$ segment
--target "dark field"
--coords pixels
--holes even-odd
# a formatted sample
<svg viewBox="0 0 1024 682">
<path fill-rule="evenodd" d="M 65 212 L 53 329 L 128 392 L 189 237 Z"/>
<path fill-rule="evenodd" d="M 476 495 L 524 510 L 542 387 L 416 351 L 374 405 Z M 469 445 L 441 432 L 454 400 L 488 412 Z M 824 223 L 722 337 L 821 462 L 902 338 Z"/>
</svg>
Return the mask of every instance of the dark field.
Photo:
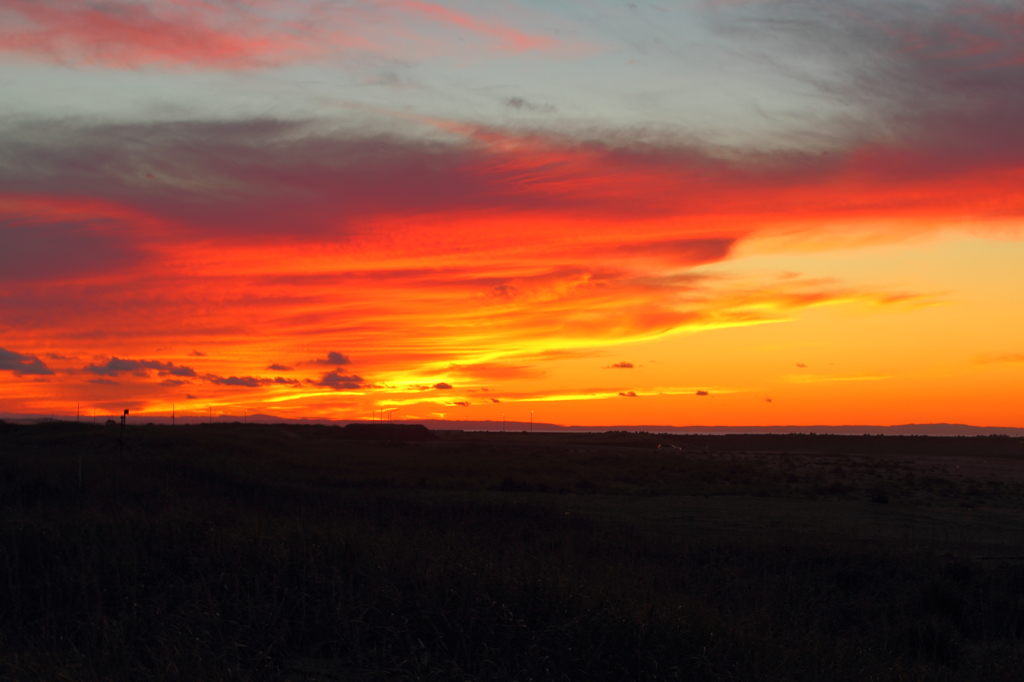
<svg viewBox="0 0 1024 682">
<path fill-rule="evenodd" d="M 344 440 L 338 427 L 237 425 L 128 427 L 121 456 L 117 428 L 64 423 L 0 425 L 0 680 L 1020 680 L 1024 662 L 1024 443 L 1019 439 L 808 436 L 656 436 L 645 434 L 449 434 L 424 443 Z"/>
</svg>

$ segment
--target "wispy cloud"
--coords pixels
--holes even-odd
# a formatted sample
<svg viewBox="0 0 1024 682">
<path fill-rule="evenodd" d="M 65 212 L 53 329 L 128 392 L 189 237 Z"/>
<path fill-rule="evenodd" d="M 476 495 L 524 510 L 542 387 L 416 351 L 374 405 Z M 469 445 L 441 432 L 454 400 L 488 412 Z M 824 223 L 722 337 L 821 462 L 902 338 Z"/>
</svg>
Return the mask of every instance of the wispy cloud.
<svg viewBox="0 0 1024 682">
<path fill-rule="evenodd" d="M 0 5 L 0 17 L 5 17 L 4 28 L 0 33 L 0 49 L 45 61 L 75 65 L 99 65 L 115 68 L 136 68 L 149 64 L 222 68 L 250 68 L 276 65 L 322 53 L 324 47 L 315 43 L 328 37 L 309 25 L 273 21 L 269 16 L 260 14 L 258 3 L 190 0 L 174 0 L 159 2 L 129 2 L 114 0 L 100 4 L 65 0 L 4 0 Z"/>
<path fill-rule="evenodd" d="M 150 66 L 181 69 L 258 69 L 332 58 L 355 58 L 368 54 L 386 54 L 390 57 L 424 58 L 449 53 L 519 52 L 551 48 L 559 42 L 553 37 L 526 33 L 500 21 L 450 9 L 441 4 L 409 0 L 365 0 L 359 3 L 325 3 L 309 0 L 162 0 L 83 2 L 78 0 L 1 0 L 0 7 L 0 51 L 31 59 L 74 66 L 98 66 L 117 69 L 134 69 Z"/>
</svg>

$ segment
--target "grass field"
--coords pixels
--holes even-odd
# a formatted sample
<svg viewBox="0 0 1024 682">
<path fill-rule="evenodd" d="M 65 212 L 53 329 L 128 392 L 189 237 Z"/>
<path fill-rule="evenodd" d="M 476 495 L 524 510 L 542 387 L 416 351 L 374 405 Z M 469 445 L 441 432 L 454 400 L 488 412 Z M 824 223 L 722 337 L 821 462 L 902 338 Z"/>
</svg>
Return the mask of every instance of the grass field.
<svg viewBox="0 0 1024 682">
<path fill-rule="evenodd" d="M 1024 448 L 1016 439 L 872 439 L 660 437 L 647 434 L 452 434 L 420 443 L 344 441 L 335 427 L 238 425 L 128 427 L 122 455 L 116 428 L 60 423 L 0 425 L 0 680 L 1017 680 L 1024 665 Z"/>
</svg>

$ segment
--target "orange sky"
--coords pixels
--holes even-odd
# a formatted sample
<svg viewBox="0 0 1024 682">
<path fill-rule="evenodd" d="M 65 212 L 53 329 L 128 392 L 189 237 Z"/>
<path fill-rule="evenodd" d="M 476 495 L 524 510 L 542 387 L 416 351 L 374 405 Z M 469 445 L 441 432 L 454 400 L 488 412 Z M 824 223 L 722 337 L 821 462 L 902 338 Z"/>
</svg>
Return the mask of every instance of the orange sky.
<svg viewBox="0 0 1024 682">
<path fill-rule="evenodd" d="M 0 69 L 18 100 L 0 118 L 0 414 L 170 413 L 359 419 L 390 408 L 401 418 L 502 419 L 585 425 L 714 425 L 962 423 L 1024 427 L 1024 192 L 1022 15 L 1001 4 L 941 3 L 926 17 L 889 3 L 854 3 L 847 14 L 802 5 L 803 37 L 786 41 L 778 28 L 794 9 L 785 3 L 689 6 L 678 16 L 617 15 L 610 4 L 588 18 L 511 3 L 487 14 L 466 3 L 372 2 L 337 14 L 318 4 L 183 2 L 100 7 L 77 2 L 0 0 Z M 756 56 L 707 64 L 715 49 L 734 56 L 740 45 L 757 45 Z M 700 49 L 686 55 L 662 48 L 669 39 Z"/>
</svg>

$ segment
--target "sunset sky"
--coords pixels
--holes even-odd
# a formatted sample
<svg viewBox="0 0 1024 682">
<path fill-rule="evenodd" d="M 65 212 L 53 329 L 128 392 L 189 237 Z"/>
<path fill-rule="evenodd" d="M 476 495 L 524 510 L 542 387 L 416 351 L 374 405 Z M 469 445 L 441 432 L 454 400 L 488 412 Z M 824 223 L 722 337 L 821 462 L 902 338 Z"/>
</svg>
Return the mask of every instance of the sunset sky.
<svg viewBox="0 0 1024 682">
<path fill-rule="evenodd" d="M 639 424 L 710 425 L 959 423 L 1024 427 L 1024 11 L 1019 1 L 623 0 L 0 0 L 0 414 L 81 414 L 234 415 L 358 419 L 392 409 L 398 419 L 530 420 L 577 425 Z"/>
</svg>

